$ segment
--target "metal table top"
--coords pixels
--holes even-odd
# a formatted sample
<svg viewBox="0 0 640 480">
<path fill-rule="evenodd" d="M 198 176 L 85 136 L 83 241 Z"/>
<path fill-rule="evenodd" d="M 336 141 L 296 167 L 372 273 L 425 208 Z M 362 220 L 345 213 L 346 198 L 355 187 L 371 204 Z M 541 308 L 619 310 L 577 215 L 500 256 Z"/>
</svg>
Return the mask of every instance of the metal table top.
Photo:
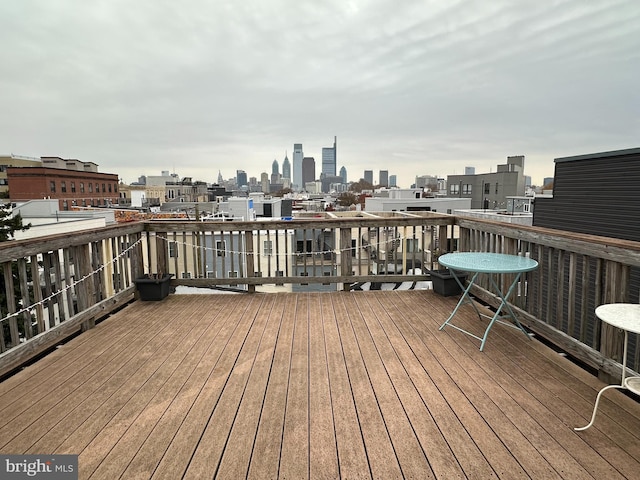
<svg viewBox="0 0 640 480">
<path fill-rule="evenodd" d="M 444 254 L 438 258 L 438 263 L 443 266 L 455 270 L 483 273 L 519 273 L 528 272 L 534 270 L 538 267 L 538 262 L 530 258 L 507 254 L 480 252 L 460 252 Z"/>
</svg>

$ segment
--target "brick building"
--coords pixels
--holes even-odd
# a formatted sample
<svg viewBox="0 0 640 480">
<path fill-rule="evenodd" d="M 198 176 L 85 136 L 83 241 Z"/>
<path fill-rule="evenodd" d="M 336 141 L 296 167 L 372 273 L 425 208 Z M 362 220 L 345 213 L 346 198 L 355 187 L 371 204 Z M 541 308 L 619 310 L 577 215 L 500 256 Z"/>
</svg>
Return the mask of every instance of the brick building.
<svg viewBox="0 0 640 480">
<path fill-rule="evenodd" d="M 90 207 L 104 207 L 117 204 L 119 195 L 118 190 L 118 175 L 80 169 L 76 170 L 72 169 L 39 167 L 7 167 L 7 176 L 11 202 L 18 202 L 35 199 L 51 198 L 59 199 L 60 210 L 68 210 L 71 206 Z"/>
</svg>

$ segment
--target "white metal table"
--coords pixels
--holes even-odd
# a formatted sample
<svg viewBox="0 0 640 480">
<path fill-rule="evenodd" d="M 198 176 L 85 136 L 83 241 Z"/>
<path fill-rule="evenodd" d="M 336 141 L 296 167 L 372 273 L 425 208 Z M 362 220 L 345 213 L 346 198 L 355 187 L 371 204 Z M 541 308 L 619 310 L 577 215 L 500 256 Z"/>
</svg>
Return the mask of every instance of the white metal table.
<svg viewBox="0 0 640 480">
<path fill-rule="evenodd" d="M 606 386 L 600 390 L 596 398 L 594 408 L 590 422 L 585 427 L 573 428 L 577 431 L 582 431 L 587 429 L 593 425 L 601 396 L 606 391 L 610 389 L 628 389 L 636 394 L 640 395 L 640 376 L 626 376 L 627 351 L 628 347 L 628 332 L 640 334 L 640 304 L 616 303 L 602 305 L 596 308 L 595 312 L 598 318 L 607 323 L 624 331 L 624 341 L 621 383 Z"/>
<path fill-rule="evenodd" d="M 520 278 L 523 273 L 535 270 L 538 266 L 538 262 L 530 258 L 521 256 L 497 253 L 477 252 L 460 252 L 442 255 L 438 260 L 438 264 L 449 268 L 463 291 L 462 295 L 456 307 L 449 317 L 438 329 L 442 330 L 448 325 L 460 331 L 481 341 L 480 352 L 484 348 L 489 332 L 496 321 L 521 330 L 529 338 L 529 334 L 520 323 L 508 302 L 508 299 L 516 287 Z M 488 274 L 493 288 L 502 301 L 492 317 L 480 312 L 471 298 L 469 292 L 480 274 Z M 453 324 L 452 320 L 460 307 L 463 303 L 471 303 L 480 318 L 485 317 L 490 319 L 482 338 Z M 506 293 L 502 292 L 499 284 L 493 277 L 505 274 L 514 274 L 514 277 Z M 467 287 L 462 284 L 456 275 L 454 271 L 463 271 L 473 273 Z M 509 317 L 512 322 L 508 323 L 500 319 Z M 507 310 L 507 316 L 500 315 L 503 309 Z"/>
</svg>

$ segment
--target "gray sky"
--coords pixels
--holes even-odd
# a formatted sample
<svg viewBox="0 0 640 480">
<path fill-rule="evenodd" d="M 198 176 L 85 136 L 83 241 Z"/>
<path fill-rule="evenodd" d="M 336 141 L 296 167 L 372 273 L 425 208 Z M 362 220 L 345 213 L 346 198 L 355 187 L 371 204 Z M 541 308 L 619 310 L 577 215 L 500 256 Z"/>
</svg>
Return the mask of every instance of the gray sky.
<svg viewBox="0 0 640 480">
<path fill-rule="evenodd" d="M 165 170 L 213 183 L 220 169 L 224 178 L 234 177 L 237 168 L 257 177 L 292 151 L 294 143 L 302 143 L 305 156 L 314 156 L 319 175 L 322 146 L 331 146 L 335 134 L 338 138 L 338 169 L 344 165 L 351 181 L 362 177 L 364 169 L 385 169 L 398 176 L 399 186 L 408 187 L 418 175 L 462 174 L 465 166 L 475 166 L 477 174 L 492 171 L 510 155 L 526 155 L 525 171 L 537 185 L 554 173 L 553 158 L 640 146 L 640 2 L 636 0 L 487 0 L 483 1 L 327 0 L 3 0 L 0 4 L 0 154 L 58 156 L 96 162 L 101 172 L 116 173 L 128 184 L 142 174 L 156 175 Z"/>
</svg>

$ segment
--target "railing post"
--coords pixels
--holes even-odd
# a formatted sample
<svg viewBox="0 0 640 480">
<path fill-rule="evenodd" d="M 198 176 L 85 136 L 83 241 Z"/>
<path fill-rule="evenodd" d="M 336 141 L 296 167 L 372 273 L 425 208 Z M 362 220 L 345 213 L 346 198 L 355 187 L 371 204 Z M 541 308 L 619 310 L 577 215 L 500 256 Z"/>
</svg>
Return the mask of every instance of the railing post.
<svg viewBox="0 0 640 480">
<path fill-rule="evenodd" d="M 253 251 L 253 230 L 245 230 L 244 233 L 245 245 L 246 267 L 246 274 L 247 278 L 253 278 L 255 275 L 254 254 Z M 247 287 L 249 293 L 255 293 L 256 289 L 255 284 L 248 284 Z"/>
<path fill-rule="evenodd" d="M 76 280 L 85 279 L 76 285 L 78 308 L 79 311 L 83 311 L 89 308 L 93 304 L 90 300 L 91 296 L 94 295 L 94 281 L 91 266 L 91 252 L 88 244 L 77 246 L 75 254 Z M 82 323 L 81 330 L 85 331 L 95 326 L 95 318 Z M 58 301 L 59 308 L 63 308 L 59 305 L 62 302 Z"/>
<path fill-rule="evenodd" d="M 156 240 L 156 272 L 148 272 L 151 273 L 165 274 L 169 272 L 168 265 L 167 257 L 168 243 L 168 237 L 166 232 L 156 232 L 155 238 Z M 176 278 L 178 274 L 176 271 Z M 152 267 L 150 264 L 150 270 Z"/>
<path fill-rule="evenodd" d="M 5 288 L 5 293 L 7 304 L 8 314 L 12 314 L 16 312 L 16 305 L 14 293 L 14 286 L 12 272 L 12 265 L 10 261 L 3 264 L 3 269 Z M 9 319 L 10 339 L 10 346 L 13 347 L 20 343 L 18 325 L 16 316 L 14 316 Z"/>
<path fill-rule="evenodd" d="M 620 287 L 628 284 L 629 269 L 618 263 L 611 261 L 607 261 L 605 265 L 605 279 L 604 303 L 623 303 L 628 301 L 628 289 Z M 619 363 L 623 363 L 624 339 L 624 332 L 621 330 L 601 321 L 600 324 L 600 351 L 605 358 L 611 358 Z M 609 374 L 599 371 L 597 376 L 602 380 L 608 382 L 619 381 L 619 379 L 612 379 Z"/>
<path fill-rule="evenodd" d="M 20 286 L 22 305 L 26 306 L 30 304 L 26 260 L 23 258 L 18 258 L 18 276 Z M 31 320 L 31 316 L 28 310 L 22 313 L 22 320 L 25 336 L 25 340 L 29 340 L 33 335 Z M 32 284 L 36 285 L 35 280 Z"/>
<path fill-rule="evenodd" d="M 351 252 L 352 236 L 351 228 L 340 228 L 340 266 L 341 270 L 340 275 L 345 276 L 351 276 L 353 271 L 352 258 Z M 343 291 L 349 291 L 351 282 L 345 282 L 343 285 Z"/>
</svg>

